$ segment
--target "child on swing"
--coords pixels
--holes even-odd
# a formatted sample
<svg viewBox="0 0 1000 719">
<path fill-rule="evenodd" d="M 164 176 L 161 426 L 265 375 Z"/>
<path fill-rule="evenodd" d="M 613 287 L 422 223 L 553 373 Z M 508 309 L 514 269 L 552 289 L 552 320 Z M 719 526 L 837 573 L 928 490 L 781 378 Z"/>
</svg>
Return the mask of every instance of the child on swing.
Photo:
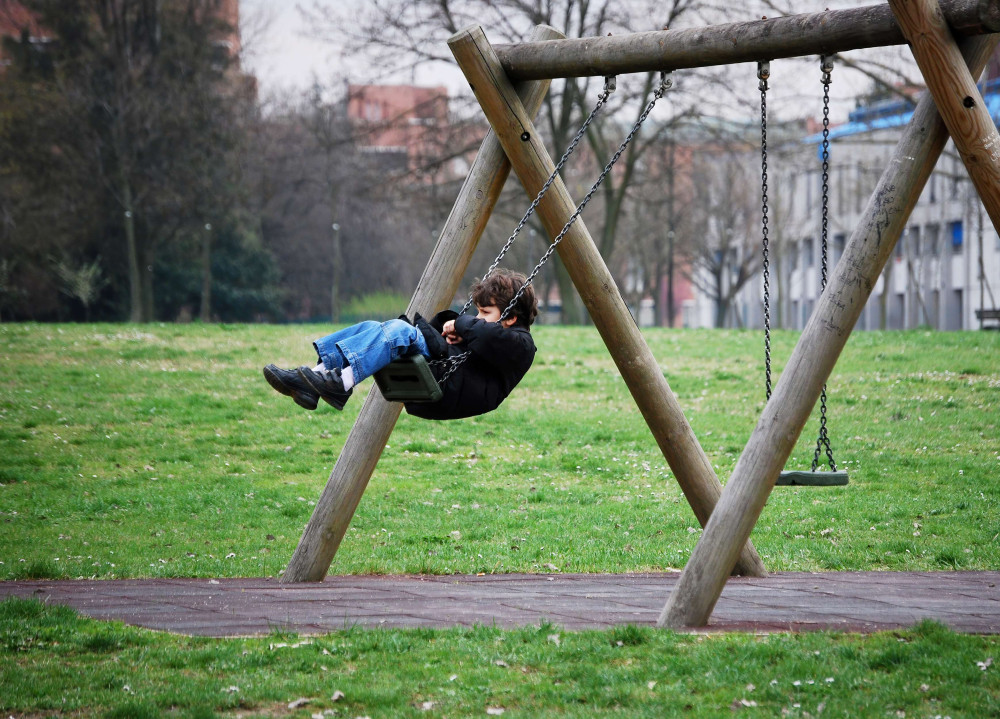
<svg viewBox="0 0 1000 719">
<path fill-rule="evenodd" d="M 290 397 L 301 407 L 314 411 L 320 398 L 341 411 L 352 393 L 354 385 L 374 374 L 397 358 L 419 353 L 432 361 L 470 353 L 441 387 L 444 396 L 435 403 L 406 403 L 407 413 L 427 419 L 455 419 L 478 415 L 497 409 L 530 368 L 536 349 L 529 329 L 537 315 L 537 302 L 531 285 L 525 288 L 506 318 L 501 320 L 503 313 L 525 282 L 525 275 L 500 268 L 473 285 L 471 297 L 478 310 L 476 318 L 445 309 L 429 321 L 417 314 L 412 325 L 405 317 L 385 322 L 365 321 L 318 339 L 313 343 L 320 361 L 316 366 L 282 370 L 271 363 L 263 369 L 265 379 L 277 392 Z"/>
</svg>

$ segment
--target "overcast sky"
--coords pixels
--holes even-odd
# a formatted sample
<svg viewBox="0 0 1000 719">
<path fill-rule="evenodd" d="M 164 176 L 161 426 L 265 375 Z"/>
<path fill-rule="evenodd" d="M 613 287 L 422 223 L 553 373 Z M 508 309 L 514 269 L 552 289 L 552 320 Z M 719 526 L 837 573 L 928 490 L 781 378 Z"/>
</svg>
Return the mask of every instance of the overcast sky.
<svg viewBox="0 0 1000 719">
<path fill-rule="evenodd" d="M 246 46 L 245 68 L 257 77 L 262 97 L 266 98 L 277 92 L 300 92 L 309 88 L 318 80 L 321 86 L 329 87 L 336 79 L 353 75 L 371 81 L 363 66 L 351 73 L 350 60 L 342 58 L 337 46 L 312 39 L 296 7 L 302 3 L 294 0 L 240 0 L 242 32 Z M 818 71 L 798 77 L 782 76 L 780 66 L 772 69 L 773 111 L 782 114 L 786 94 L 790 103 L 800 102 L 803 95 L 810 97 L 818 93 Z M 831 117 L 835 122 L 844 120 L 848 110 L 854 105 L 853 96 L 868 85 L 867 80 L 844 68 L 834 72 L 834 83 L 831 88 L 833 107 Z M 445 84 L 453 95 L 466 89 L 464 78 L 457 69 L 442 68 L 439 64 L 436 70 L 427 69 L 415 77 L 381 77 L 376 82 L 385 83 L 398 82 L 425 85 Z M 732 67 L 734 83 L 756 89 L 755 69 L 748 64 Z M 802 0 L 801 7 L 802 12 L 816 12 L 826 6 L 860 5 L 866 3 L 843 0 Z M 350 3 L 360 6 L 367 0 L 305 0 L 308 5 L 318 2 L 341 8 Z M 788 110 L 793 114 L 801 110 L 793 105 Z"/>
<path fill-rule="evenodd" d="M 241 31 L 247 45 L 244 60 L 246 69 L 257 77 L 262 95 L 284 90 L 299 91 L 310 88 L 317 78 L 322 85 L 329 85 L 332 79 L 350 74 L 350 60 L 341 56 L 339 47 L 333 44 L 312 39 L 297 8 L 300 3 L 289 0 L 240 0 L 241 14 Z M 380 78 L 379 82 L 388 84 L 393 82 L 426 85 L 445 84 L 453 93 L 464 88 L 466 83 L 457 68 L 453 70 L 439 66 L 436 70 L 425 69 L 415 78 L 410 77 Z M 349 3 L 361 4 L 366 0 L 320 0 L 320 3 L 340 8 Z M 314 0 L 309 0 L 310 7 Z"/>
<path fill-rule="evenodd" d="M 303 27 L 296 8 L 296 3 L 289 0 L 240 0 L 242 33 L 248 48 L 245 57 L 246 69 L 257 77 L 262 92 L 266 94 L 282 88 L 294 90 L 300 90 L 311 86 L 314 77 L 322 78 L 329 74 L 330 64 L 336 61 L 336 54 L 333 48 L 309 38 Z"/>
</svg>

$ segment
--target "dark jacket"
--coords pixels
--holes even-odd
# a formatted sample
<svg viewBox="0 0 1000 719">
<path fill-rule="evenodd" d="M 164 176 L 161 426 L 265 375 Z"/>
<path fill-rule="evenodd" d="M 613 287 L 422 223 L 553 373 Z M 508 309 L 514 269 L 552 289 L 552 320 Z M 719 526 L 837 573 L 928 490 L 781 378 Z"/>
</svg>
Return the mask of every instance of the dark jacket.
<svg viewBox="0 0 1000 719">
<path fill-rule="evenodd" d="M 436 403 L 405 403 L 408 414 L 428 419 L 455 419 L 479 415 L 496 409 L 506 398 L 527 372 L 532 363 L 536 349 L 530 331 L 519 325 L 508 327 L 448 310 L 436 314 L 429 322 L 417 314 L 415 324 L 423 334 L 433 359 L 458 356 L 467 351 L 471 353 L 442 386 L 443 398 Z M 456 332 L 464 341 L 456 345 L 449 345 L 441 334 L 444 322 L 455 319 Z M 434 375 L 439 379 L 446 371 L 448 365 L 433 365 Z"/>
</svg>

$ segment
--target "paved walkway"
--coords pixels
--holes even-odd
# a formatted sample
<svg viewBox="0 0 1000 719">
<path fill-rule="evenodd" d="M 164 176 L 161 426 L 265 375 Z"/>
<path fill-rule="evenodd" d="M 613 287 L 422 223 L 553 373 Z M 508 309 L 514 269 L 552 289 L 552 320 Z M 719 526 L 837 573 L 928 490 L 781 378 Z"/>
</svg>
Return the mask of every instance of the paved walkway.
<svg viewBox="0 0 1000 719">
<path fill-rule="evenodd" d="M 438 627 L 495 625 L 506 628 L 550 622 L 567 630 L 596 629 L 625 624 L 654 625 L 679 574 L 590 575 L 586 574 L 458 576 L 335 576 L 318 583 L 284 585 L 273 579 L 206 579 L 22 581 L 0 582 L 0 598 L 11 595 L 68 605 L 88 616 L 189 635 L 219 636 L 260 635 L 279 629 L 304 634 L 322 633 L 352 627 Z M 937 620 L 959 632 L 1000 635 L 1000 572 L 897 573 L 893 572 L 831 572 L 827 573 L 776 573 L 764 578 L 734 578 L 729 581 L 713 613 L 708 630 L 762 632 L 832 629 L 855 632 L 868 632 L 908 627 L 926 618 Z"/>
</svg>

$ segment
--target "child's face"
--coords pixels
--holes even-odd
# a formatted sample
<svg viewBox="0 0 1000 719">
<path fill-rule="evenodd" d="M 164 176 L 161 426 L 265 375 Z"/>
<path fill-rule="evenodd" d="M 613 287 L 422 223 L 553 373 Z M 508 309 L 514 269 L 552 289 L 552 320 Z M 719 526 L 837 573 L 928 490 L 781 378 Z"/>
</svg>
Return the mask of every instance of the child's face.
<svg viewBox="0 0 1000 719">
<path fill-rule="evenodd" d="M 490 322 L 499 322 L 502 312 L 496 305 L 477 305 L 478 314 L 477 318 Z M 508 317 L 502 323 L 506 327 L 513 325 L 516 321 L 516 317 Z"/>
</svg>

